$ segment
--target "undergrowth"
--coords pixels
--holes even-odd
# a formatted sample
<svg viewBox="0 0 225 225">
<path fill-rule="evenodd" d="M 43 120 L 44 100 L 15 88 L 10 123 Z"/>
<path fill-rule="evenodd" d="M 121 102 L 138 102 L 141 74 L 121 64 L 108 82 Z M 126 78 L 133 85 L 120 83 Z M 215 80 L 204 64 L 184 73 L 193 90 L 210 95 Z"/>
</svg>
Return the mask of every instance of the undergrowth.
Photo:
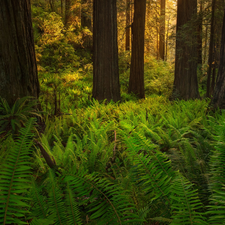
<svg viewBox="0 0 225 225">
<path fill-rule="evenodd" d="M 70 110 L 70 115 L 63 115 L 53 119 L 45 117 L 46 130 L 32 143 L 41 143 L 33 148 L 33 157 L 27 162 L 32 168 L 32 174 L 28 173 L 31 186 L 27 186 L 29 191 L 24 195 L 16 192 L 17 179 L 22 182 L 21 178 L 15 178 L 10 171 L 2 172 L 1 183 L 7 183 L 5 179 L 10 180 L 16 187 L 10 192 L 5 189 L 1 189 L 2 196 L 11 196 L 12 200 L 9 202 L 3 197 L 1 203 L 5 218 L 3 224 L 10 220 L 17 224 L 21 224 L 25 220 L 30 224 L 156 224 L 156 221 L 160 224 L 221 224 L 221 218 L 223 221 L 224 193 L 223 170 L 224 114 L 218 111 L 215 115 L 206 111 L 209 101 L 203 100 L 170 102 L 164 97 L 155 97 L 133 102 L 101 104 L 95 101 L 85 109 Z M 13 162 L 16 158 L 10 159 L 12 154 L 17 154 L 18 148 L 8 144 L 11 139 L 9 135 L 3 142 L 1 151 L 5 152 L 1 159 L 1 168 L 5 171 L 8 159 Z M 11 218 L 5 205 L 11 205 L 10 209 L 15 211 L 14 194 L 27 203 L 23 206 L 25 210 Z M 43 148 L 57 166 L 51 169 L 42 155 Z M 25 159 L 21 156 L 27 153 L 22 152 L 18 159 L 22 164 Z M 22 139 L 18 139 L 16 146 L 20 146 Z M 26 138 L 25 129 L 21 136 Z M 22 206 L 22 202 L 17 202 L 18 207 Z"/>
</svg>

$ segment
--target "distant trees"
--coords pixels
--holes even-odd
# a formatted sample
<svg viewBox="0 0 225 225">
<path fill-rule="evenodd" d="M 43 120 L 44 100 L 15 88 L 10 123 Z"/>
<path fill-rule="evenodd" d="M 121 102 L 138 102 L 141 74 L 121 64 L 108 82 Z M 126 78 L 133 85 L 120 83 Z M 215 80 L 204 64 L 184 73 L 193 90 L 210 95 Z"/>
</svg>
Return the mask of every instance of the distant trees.
<svg viewBox="0 0 225 225">
<path fill-rule="evenodd" d="M 82 0 L 81 3 L 82 3 L 81 8 L 81 25 L 82 27 L 86 27 L 90 30 L 92 30 L 91 19 L 90 15 L 89 17 L 89 11 L 88 13 L 89 8 L 90 0 Z"/>
<path fill-rule="evenodd" d="M 197 19 L 197 0 L 177 0 L 177 28 L 176 47 L 175 70 L 175 74 L 173 94 L 172 93 L 171 99 L 177 98 L 186 100 L 190 99 L 199 98 L 198 84 L 197 79 L 197 36 L 196 31 L 197 29 L 192 22 Z"/>
<path fill-rule="evenodd" d="M 131 20 L 131 0 L 126 0 L 126 36 L 125 49 L 127 50 L 131 50 L 130 45 L 130 38 L 131 30 L 130 26 Z"/>
<path fill-rule="evenodd" d="M 94 50 L 93 59 L 93 97 L 98 100 L 102 100 L 107 99 L 108 101 L 112 100 L 116 102 L 121 99 L 120 98 L 119 72 L 118 65 L 118 55 L 117 32 L 117 17 L 116 0 L 94 0 L 93 5 L 93 46 Z"/>
<path fill-rule="evenodd" d="M 160 30 L 159 47 L 159 54 L 161 59 L 164 60 L 165 52 L 165 8 L 166 0 L 160 0 Z"/>
<path fill-rule="evenodd" d="M 130 75 L 128 92 L 130 93 L 134 93 L 136 95 L 140 98 L 145 98 L 144 83 L 144 46 L 145 24 L 146 4 L 146 0 L 134 0 L 134 20 L 132 26 L 132 51 L 131 62 Z"/>
<path fill-rule="evenodd" d="M 0 21 L 0 96 L 4 98 L 8 101 L 9 105 L 13 105 L 16 99 L 21 97 L 28 96 L 33 96 L 38 98 L 39 94 L 39 84 L 38 79 L 34 45 L 32 25 L 31 16 L 31 9 L 30 0 L 22 0 L 18 1 L 12 0 L 1 0 Z"/>
<path fill-rule="evenodd" d="M 216 108 L 218 107 L 222 109 L 225 109 L 225 13 L 224 14 L 222 32 L 221 44 L 220 57 L 220 61 L 219 68 L 216 85 L 215 90 L 213 96 L 212 102 L 211 102 L 214 107 Z M 225 10 L 223 11 L 225 12 Z"/>
<path fill-rule="evenodd" d="M 202 27 L 203 19 L 203 0 L 200 0 L 199 5 L 198 19 L 197 32 L 197 39 L 198 43 L 197 48 L 198 60 L 198 64 L 202 65 L 202 52 L 203 36 L 203 31 Z"/>
</svg>

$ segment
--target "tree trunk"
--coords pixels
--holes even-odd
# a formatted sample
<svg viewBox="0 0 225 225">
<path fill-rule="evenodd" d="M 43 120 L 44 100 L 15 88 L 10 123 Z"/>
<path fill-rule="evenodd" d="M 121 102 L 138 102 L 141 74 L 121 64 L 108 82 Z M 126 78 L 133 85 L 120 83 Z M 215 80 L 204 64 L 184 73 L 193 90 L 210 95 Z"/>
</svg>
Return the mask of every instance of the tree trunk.
<svg viewBox="0 0 225 225">
<path fill-rule="evenodd" d="M 165 4 L 166 4 L 165 0 L 161 0 L 161 9 L 160 24 L 160 33 L 159 48 L 159 54 L 161 59 L 164 60 L 165 52 Z"/>
<path fill-rule="evenodd" d="M 128 92 L 131 93 L 131 92 L 138 96 L 140 98 L 145 98 L 144 83 L 144 46 L 145 24 L 146 2 L 146 0 L 135 0 L 134 3 L 134 19 L 132 27 L 133 38 L 132 42 L 132 46 L 131 67 L 130 72 L 129 87 Z"/>
<path fill-rule="evenodd" d="M 126 39 L 125 48 L 128 52 L 130 49 L 130 36 L 131 30 L 129 26 L 130 26 L 130 9 L 131 11 L 130 4 L 131 4 L 130 0 L 126 0 Z"/>
<path fill-rule="evenodd" d="M 156 57 L 158 61 L 159 59 L 160 54 L 159 51 L 159 29 L 160 28 L 156 27 Z"/>
<path fill-rule="evenodd" d="M 38 99 L 39 93 L 39 85 L 37 72 L 37 68 L 35 56 L 33 33 L 31 17 L 31 9 L 30 0 L 22 0 L 18 1 L 12 0 L 1 0 L 0 21 L 0 96 L 4 98 L 8 101 L 9 105 L 12 106 L 17 98 L 20 98 L 26 96 L 33 96 Z"/>
<path fill-rule="evenodd" d="M 197 46 L 198 50 L 197 48 L 198 52 L 198 64 L 201 64 L 202 66 L 202 29 L 203 13 L 203 5 L 202 0 L 201 0 L 200 5 L 200 7 L 198 15 L 198 32 L 197 30 L 198 37 L 197 35 L 198 39 L 198 48 Z"/>
<path fill-rule="evenodd" d="M 206 24 L 205 39 L 204 47 L 204 51 L 203 64 L 205 64 L 207 59 L 207 47 L 208 33 L 208 25 Z"/>
<path fill-rule="evenodd" d="M 50 9 L 52 12 L 55 11 L 55 5 L 54 0 L 49 0 L 49 3 Z"/>
<path fill-rule="evenodd" d="M 211 81 L 211 74 L 213 59 L 213 54 L 214 38 L 214 20 L 215 10 L 216 0 L 213 0 L 212 3 L 212 8 L 211 25 L 210 41 L 209 50 L 208 64 L 207 79 L 207 90 L 206 97 L 210 97 L 210 91 L 211 87 L 210 89 Z"/>
<path fill-rule="evenodd" d="M 116 0 L 94 0 L 93 7 L 93 44 L 94 48 L 93 73 L 93 97 L 98 100 L 102 100 L 107 99 L 107 101 L 113 100 L 115 103 L 121 99 L 120 94 L 119 76 L 118 61 L 118 54 L 117 31 L 117 15 Z"/>
<path fill-rule="evenodd" d="M 213 97 L 211 104 L 216 108 L 218 107 L 222 109 L 225 109 L 225 12 L 224 14 L 223 22 L 222 35 L 221 41 L 220 60 L 219 68 L 216 85 L 214 92 Z"/>
<path fill-rule="evenodd" d="M 197 43 L 196 30 L 197 28 L 193 25 L 196 23 L 191 20 L 197 18 L 197 0 L 178 0 L 177 5 L 177 28 L 176 47 L 175 70 L 174 88 L 172 94 L 171 99 L 182 99 L 186 100 L 190 99 L 199 98 L 198 86 L 197 77 Z"/>
<path fill-rule="evenodd" d="M 168 58 L 168 48 L 169 34 L 170 20 L 170 16 L 167 21 L 167 28 L 166 35 L 165 50 L 165 59 L 167 62 Z"/>
<path fill-rule="evenodd" d="M 149 27 L 149 22 L 152 16 L 151 11 L 151 1 L 153 0 L 151 0 L 147 2 L 146 9 L 146 27 Z M 145 39 L 145 42 L 147 46 L 146 47 L 147 50 L 146 50 L 149 54 L 151 50 L 151 43 L 149 35 L 147 37 L 149 38 Z"/>
</svg>

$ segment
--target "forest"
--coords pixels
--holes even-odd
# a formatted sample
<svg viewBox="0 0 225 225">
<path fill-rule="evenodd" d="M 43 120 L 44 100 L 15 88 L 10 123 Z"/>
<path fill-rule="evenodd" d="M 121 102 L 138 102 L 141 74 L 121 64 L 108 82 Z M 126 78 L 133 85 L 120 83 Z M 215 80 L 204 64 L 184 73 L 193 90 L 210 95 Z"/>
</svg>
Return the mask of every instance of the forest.
<svg viewBox="0 0 225 225">
<path fill-rule="evenodd" d="M 225 0 L 1 0 L 0 13 L 0 205 L 0 224 L 7 225 L 124 225 L 225 225 Z"/>
</svg>

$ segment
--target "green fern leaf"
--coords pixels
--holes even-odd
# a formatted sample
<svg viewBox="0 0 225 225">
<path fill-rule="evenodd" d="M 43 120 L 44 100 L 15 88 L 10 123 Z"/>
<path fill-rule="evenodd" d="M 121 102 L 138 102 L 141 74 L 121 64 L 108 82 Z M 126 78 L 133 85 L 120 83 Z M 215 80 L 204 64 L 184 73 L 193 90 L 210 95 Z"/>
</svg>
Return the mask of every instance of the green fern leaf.
<svg viewBox="0 0 225 225">
<path fill-rule="evenodd" d="M 14 145 L 10 150 L 6 161 L 1 165 L 0 186 L 0 204 L 2 208 L 0 214 L 0 224 L 4 224 L 3 225 L 12 223 L 21 224 L 26 224 L 22 221 L 18 217 L 23 217 L 29 211 L 25 211 L 24 207 L 29 208 L 29 205 L 24 201 L 29 199 L 22 195 L 30 188 L 30 170 L 29 155 L 31 152 L 32 139 L 33 135 L 31 131 L 34 121 L 33 117 L 27 122 L 25 127 L 20 129 L 20 135 Z"/>
</svg>

